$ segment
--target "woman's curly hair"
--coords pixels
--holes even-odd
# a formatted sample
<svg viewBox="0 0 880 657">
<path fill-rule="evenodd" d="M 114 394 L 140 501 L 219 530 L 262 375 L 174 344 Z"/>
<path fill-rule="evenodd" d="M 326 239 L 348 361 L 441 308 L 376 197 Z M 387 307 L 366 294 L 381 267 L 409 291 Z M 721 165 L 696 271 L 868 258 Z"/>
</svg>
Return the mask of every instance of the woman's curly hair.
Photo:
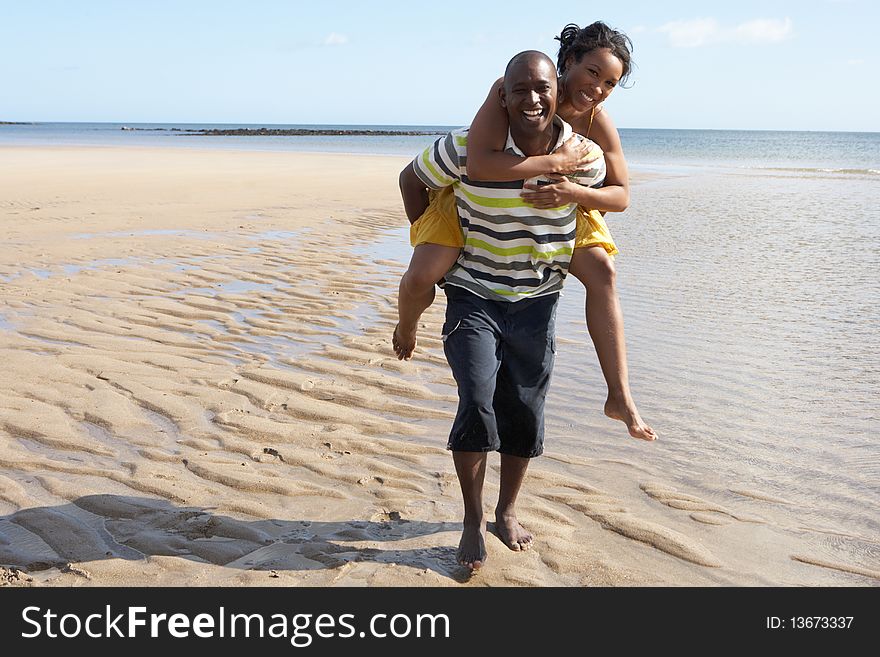
<svg viewBox="0 0 880 657">
<path fill-rule="evenodd" d="M 631 54 L 633 48 L 631 40 L 623 33 L 611 28 L 600 20 L 582 28 L 575 24 L 566 25 L 559 36 L 554 38 L 560 42 L 557 63 L 558 72 L 561 76 L 565 72 L 569 58 L 573 58 L 574 62 L 579 62 L 584 55 L 597 49 L 606 48 L 610 50 L 612 54 L 620 60 L 623 66 L 623 72 L 619 81 L 621 85 L 629 78 L 633 65 Z"/>
</svg>

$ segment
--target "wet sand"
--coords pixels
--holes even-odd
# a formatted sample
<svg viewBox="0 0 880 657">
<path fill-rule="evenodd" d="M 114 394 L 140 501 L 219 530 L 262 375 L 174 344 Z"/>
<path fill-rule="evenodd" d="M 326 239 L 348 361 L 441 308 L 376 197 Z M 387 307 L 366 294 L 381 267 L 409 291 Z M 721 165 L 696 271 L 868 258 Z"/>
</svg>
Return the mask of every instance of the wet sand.
<svg viewBox="0 0 880 657">
<path fill-rule="evenodd" d="M 554 384 L 547 454 L 533 463 L 520 502 L 520 520 L 537 536 L 533 550 L 516 554 L 490 535 L 488 564 L 472 578 L 454 560 L 461 519 L 459 491 L 445 440 L 455 408 L 455 389 L 438 339 L 445 305 L 441 294 L 424 318 L 417 359 L 403 364 L 394 357 L 389 340 L 396 316 L 396 283 L 405 266 L 406 247 L 389 251 L 380 246 L 405 233 L 396 180 L 405 159 L 390 157 L 86 147 L 80 148 L 0 148 L 0 223 L 6 237 L 0 255 L 0 352 L 6 381 L 0 403 L 0 585 L 46 586 L 365 585 L 373 586 L 818 585 L 877 585 L 878 569 L 812 555 L 800 537 L 804 529 L 786 525 L 776 510 L 789 502 L 732 486 L 724 499 L 709 499 L 651 461 L 664 444 L 624 448 L 617 458 L 563 448 L 582 438 L 583 428 L 567 418 L 589 413 L 567 380 Z M 489 516 L 497 493 L 498 458 L 490 458 L 486 495 Z M 583 349 L 575 331 L 559 340 Z M 609 420 L 602 430 L 629 440 Z"/>
</svg>

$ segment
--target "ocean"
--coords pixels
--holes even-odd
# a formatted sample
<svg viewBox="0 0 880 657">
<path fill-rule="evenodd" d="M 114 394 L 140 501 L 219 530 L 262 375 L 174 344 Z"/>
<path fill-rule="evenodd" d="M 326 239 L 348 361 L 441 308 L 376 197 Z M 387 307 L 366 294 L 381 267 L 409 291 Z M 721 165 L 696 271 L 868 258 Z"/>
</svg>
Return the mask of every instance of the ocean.
<svg viewBox="0 0 880 657">
<path fill-rule="evenodd" d="M 629 165 L 650 170 L 667 171 L 676 167 L 681 171 L 690 171 L 689 167 L 749 168 L 792 173 L 826 173 L 872 177 L 880 175 L 880 133 L 632 129 L 622 128 L 620 132 Z M 262 124 L 37 123 L 21 125 L 0 125 L 0 145 L 41 145 L 162 146 L 248 150 L 327 152 L 412 156 L 436 138 L 430 135 L 354 136 L 288 136 L 242 137 L 187 135 L 178 133 L 185 130 L 249 128 L 350 130 L 435 131 L 438 135 L 460 126 L 307 125 L 303 124 L 274 125 Z"/>
</svg>

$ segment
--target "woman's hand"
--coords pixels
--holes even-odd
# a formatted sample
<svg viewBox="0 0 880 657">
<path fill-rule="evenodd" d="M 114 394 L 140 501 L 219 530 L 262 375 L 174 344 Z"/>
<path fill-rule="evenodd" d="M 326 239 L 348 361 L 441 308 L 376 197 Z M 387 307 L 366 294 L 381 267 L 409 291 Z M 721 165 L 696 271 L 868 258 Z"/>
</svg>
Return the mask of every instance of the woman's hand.
<svg viewBox="0 0 880 657">
<path fill-rule="evenodd" d="M 555 182 L 551 184 L 538 185 L 533 183 L 525 183 L 521 197 L 528 203 L 539 209 L 547 209 L 559 207 L 571 203 L 578 203 L 576 193 L 584 188 L 580 185 L 573 183 L 564 177 L 546 176 Z"/>
<path fill-rule="evenodd" d="M 601 153 L 598 149 L 592 148 L 592 142 L 571 137 L 551 155 L 555 158 L 556 165 L 554 169 L 551 173 L 566 174 L 571 174 L 575 172 L 579 169 L 596 160 L 600 157 Z"/>
</svg>

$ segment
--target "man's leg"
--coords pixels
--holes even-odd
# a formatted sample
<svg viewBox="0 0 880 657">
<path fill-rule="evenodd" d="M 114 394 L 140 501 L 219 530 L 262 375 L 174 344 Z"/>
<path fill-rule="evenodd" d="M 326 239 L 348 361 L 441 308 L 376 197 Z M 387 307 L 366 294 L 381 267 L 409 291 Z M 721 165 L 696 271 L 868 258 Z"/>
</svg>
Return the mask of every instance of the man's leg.
<svg viewBox="0 0 880 657">
<path fill-rule="evenodd" d="M 465 513 L 464 526 L 458 553 L 458 562 L 474 570 L 482 566 L 486 560 L 485 537 L 486 522 L 482 505 L 482 491 L 485 474 L 487 452 L 497 450 L 500 446 L 493 402 L 499 365 L 499 329 L 494 317 L 496 303 L 484 300 L 464 290 L 447 285 L 446 292 L 448 298 L 446 321 L 443 328 L 444 351 L 458 387 L 459 404 L 447 446 L 451 450 L 462 493 Z"/>
<path fill-rule="evenodd" d="M 510 306 L 505 328 L 501 365 L 497 379 L 494 405 L 501 447 L 501 483 L 498 503 L 495 510 L 496 530 L 502 541 L 513 551 L 530 549 L 534 537 L 518 522 L 515 506 L 530 460 L 543 452 L 544 424 L 544 407 L 555 357 L 555 316 L 558 294 L 519 302 Z"/>
<path fill-rule="evenodd" d="M 515 511 L 515 504 L 521 486 L 524 480 L 530 459 L 501 453 L 500 490 L 498 502 L 495 511 L 496 529 L 503 542 L 512 550 L 516 551 L 530 549 L 534 537 L 518 523 Z"/>
<path fill-rule="evenodd" d="M 464 509 L 463 531 L 460 542 L 457 555 L 458 562 L 473 570 L 479 569 L 486 560 L 486 550 L 485 543 L 486 521 L 483 511 L 482 494 L 487 458 L 486 452 L 473 452 L 453 451 L 453 458 L 463 497 Z"/>
</svg>

